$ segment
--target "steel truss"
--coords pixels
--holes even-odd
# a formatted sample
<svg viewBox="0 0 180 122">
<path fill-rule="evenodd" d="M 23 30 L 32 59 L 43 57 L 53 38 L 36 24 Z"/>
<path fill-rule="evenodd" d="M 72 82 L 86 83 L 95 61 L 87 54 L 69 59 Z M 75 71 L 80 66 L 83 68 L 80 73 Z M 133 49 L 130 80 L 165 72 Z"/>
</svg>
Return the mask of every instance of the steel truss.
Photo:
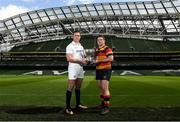
<svg viewBox="0 0 180 122">
<path fill-rule="evenodd" d="M 82 35 L 95 35 L 100 33 L 106 35 L 114 35 L 119 37 L 123 37 L 130 38 L 128 37 L 147 38 L 158 38 L 162 40 L 167 40 L 173 38 L 180 38 L 180 0 L 164 0 L 160 1 L 138 2 L 122 2 L 106 3 L 86 4 L 71 6 L 60 7 L 50 8 L 39 10 L 29 12 L 14 16 L 4 20 L 0 21 L 0 44 L 6 43 L 10 43 L 11 45 L 27 43 L 33 41 L 38 42 L 44 41 L 61 39 L 71 35 L 74 30 L 80 30 L 82 33 Z"/>
</svg>

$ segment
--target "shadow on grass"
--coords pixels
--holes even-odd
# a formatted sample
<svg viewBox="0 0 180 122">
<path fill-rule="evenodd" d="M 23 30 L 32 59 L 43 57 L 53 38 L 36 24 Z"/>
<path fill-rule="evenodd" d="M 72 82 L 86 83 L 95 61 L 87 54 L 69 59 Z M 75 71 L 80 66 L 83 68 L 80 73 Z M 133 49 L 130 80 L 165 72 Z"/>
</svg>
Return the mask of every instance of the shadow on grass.
<svg viewBox="0 0 180 122">
<path fill-rule="evenodd" d="M 64 110 L 64 108 L 58 107 L 24 107 L 20 108 L 22 107 L 17 107 L 17 109 L 9 110 L 6 111 L 7 113 L 12 114 L 49 114 L 58 113 L 63 110 Z"/>
<path fill-rule="evenodd" d="M 103 120 L 110 121 L 153 121 L 157 120 L 160 121 L 167 120 L 165 121 L 172 120 L 180 120 L 180 107 L 114 107 L 110 109 L 110 113 L 104 116 L 99 114 L 100 109 L 96 107 L 91 107 L 86 110 L 79 110 L 73 109 L 75 114 L 71 116 L 72 115 L 67 115 L 63 113 L 64 109 L 65 108 L 59 107 L 53 107 L 49 106 L 45 107 L 25 106 L 23 107 L 9 106 L 1 106 L 0 109 L 0 119 L 1 121 L 6 120 L 25 121 L 29 120 L 30 121 L 39 121 L 37 120 L 44 121 L 60 121 L 58 120 L 65 121 L 96 121 L 105 121 Z"/>
</svg>

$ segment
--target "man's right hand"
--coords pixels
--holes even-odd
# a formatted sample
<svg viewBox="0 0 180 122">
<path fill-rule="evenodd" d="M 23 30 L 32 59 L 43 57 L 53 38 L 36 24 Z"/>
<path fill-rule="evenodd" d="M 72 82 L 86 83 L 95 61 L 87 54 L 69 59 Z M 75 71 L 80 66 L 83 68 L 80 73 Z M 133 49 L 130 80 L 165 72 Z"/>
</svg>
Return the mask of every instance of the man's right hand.
<svg viewBox="0 0 180 122">
<path fill-rule="evenodd" d="M 86 65 L 88 62 L 89 61 L 85 58 L 84 57 L 81 61 L 81 65 Z"/>
</svg>

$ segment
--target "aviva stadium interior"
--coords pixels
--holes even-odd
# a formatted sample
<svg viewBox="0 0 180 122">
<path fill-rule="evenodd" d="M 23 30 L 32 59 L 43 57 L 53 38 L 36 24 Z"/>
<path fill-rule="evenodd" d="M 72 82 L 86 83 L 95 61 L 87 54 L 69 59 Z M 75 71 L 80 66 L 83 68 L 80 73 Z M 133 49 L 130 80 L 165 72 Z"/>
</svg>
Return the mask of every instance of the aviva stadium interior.
<svg viewBox="0 0 180 122">
<path fill-rule="evenodd" d="M 84 47 L 87 55 L 91 56 L 96 46 L 96 39 L 97 35 L 101 34 L 105 36 L 108 44 L 113 50 L 115 59 L 113 63 L 113 70 L 143 70 L 170 71 L 179 73 L 180 65 L 180 0 L 164 0 L 162 1 L 130 2 L 97 3 L 91 4 L 85 4 L 50 8 L 32 11 L 14 16 L 0 21 L 0 68 L 2 73 L 6 69 L 11 69 L 15 70 L 20 69 L 53 69 L 62 70 L 66 69 L 68 64 L 65 57 L 65 51 L 66 47 L 72 40 L 71 35 L 74 30 L 79 30 L 82 36 L 81 43 Z M 86 65 L 84 69 L 95 69 L 94 64 Z"/>
</svg>

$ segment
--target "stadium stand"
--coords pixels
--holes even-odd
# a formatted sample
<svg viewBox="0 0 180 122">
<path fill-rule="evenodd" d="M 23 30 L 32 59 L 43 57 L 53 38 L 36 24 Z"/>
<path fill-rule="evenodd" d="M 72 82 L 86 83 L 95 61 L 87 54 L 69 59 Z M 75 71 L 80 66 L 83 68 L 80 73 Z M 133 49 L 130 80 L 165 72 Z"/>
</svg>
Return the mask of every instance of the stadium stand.
<svg viewBox="0 0 180 122">
<path fill-rule="evenodd" d="M 178 51 L 179 49 L 180 41 L 157 41 L 153 40 L 137 39 L 122 38 L 118 38 L 113 36 L 107 36 L 107 43 L 110 47 L 115 49 L 116 52 L 149 52 L 168 51 Z M 18 46 L 11 49 L 10 52 L 57 52 L 56 50 L 57 47 L 61 48 L 60 49 L 58 52 L 64 52 L 66 47 L 72 40 L 70 39 L 64 39 L 62 40 L 58 40 L 45 42 L 35 43 L 29 43 L 28 45 Z M 84 36 L 81 40 L 81 44 L 83 45 L 85 49 L 92 49 L 96 47 L 95 37 L 91 36 Z"/>
<path fill-rule="evenodd" d="M 96 36 L 99 34 L 105 35 L 108 45 L 114 50 L 115 60 L 113 64 L 115 69 L 128 68 L 138 69 L 139 68 L 145 69 L 152 68 L 164 69 L 169 68 L 180 68 L 180 38 L 179 21 L 180 1 L 164 0 L 165 1 L 139 2 L 120 2 L 95 4 L 81 5 L 65 7 L 59 7 L 47 9 L 32 11 L 11 17 L 0 22 L 0 41 L 1 49 L 4 49 L 3 44 L 9 44 L 5 46 L 9 49 L 13 48 L 9 51 L 1 50 L 0 59 L 0 68 L 7 67 L 28 67 L 35 68 L 39 67 L 54 68 L 67 67 L 67 64 L 65 56 L 65 48 L 71 41 L 71 35 L 74 30 L 80 30 L 82 35 L 81 43 L 85 48 L 88 53 L 91 53 L 96 46 Z M 87 68 L 94 68 L 94 65 L 88 65 Z"/>
</svg>

